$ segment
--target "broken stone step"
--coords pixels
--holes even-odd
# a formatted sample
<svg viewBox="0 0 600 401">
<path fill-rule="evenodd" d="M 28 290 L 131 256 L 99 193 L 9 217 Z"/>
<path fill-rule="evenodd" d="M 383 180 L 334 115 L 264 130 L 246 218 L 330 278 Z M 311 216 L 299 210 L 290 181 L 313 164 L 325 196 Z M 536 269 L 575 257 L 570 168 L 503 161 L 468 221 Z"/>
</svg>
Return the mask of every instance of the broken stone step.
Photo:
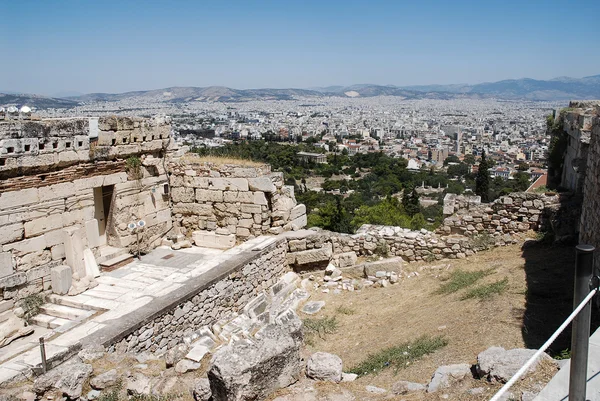
<svg viewBox="0 0 600 401">
<path fill-rule="evenodd" d="M 102 271 L 111 271 L 130 263 L 134 261 L 133 255 L 128 253 L 121 255 L 100 263 L 101 268 L 102 266 Z"/>
<path fill-rule="evenodd" d="M 69 306 L 50 303 L 51 304 L 45 304 L 40 307 L 40 311 L 46 315 L 53 316 L 70 320 L 82 320 L 88 318 L 93 315 L 93 312 L 86 310 Z"/>
<path fill-rule="evenodd" d="M 72 322 L 66 319 L 60 318 L 54 316 L 50 316 L 42 313 L 31 318 L 31 321 L 35 324 L 41 327 L 52 329 L 54 329 L 63 325 Z"/>
<path fill-rule="evenodd" d="M 128 253 L 126 248 L 120 248 L 109 246 L 104 246 L 99 249 L 99 255 L 96 259 L 97 263 L 100 264 L 109 260 Z"/>
<path fill-rule="evenodd" d="M 86 310 L 91 311 L 104 311 L 105 309 L 95 307 L 90 305 L 86 305 L 85 302 L 93 298 L 90 297 L 84 298 L 80 296 L 73 296 L 75 297 L 67 296 L 62 296 L 55 294 L 51 294 L 46 297 L 46 301 L 53 304 L 62 305 L 74 308 Z"/>
</svg>

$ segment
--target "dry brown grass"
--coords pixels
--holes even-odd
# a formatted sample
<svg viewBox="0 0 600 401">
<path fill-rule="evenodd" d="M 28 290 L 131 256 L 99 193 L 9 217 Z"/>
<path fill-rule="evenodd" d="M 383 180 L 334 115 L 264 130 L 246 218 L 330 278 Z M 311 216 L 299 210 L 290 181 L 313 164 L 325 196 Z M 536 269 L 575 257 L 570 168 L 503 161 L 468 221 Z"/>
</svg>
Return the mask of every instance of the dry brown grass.
<svg viewBox="0 0 600 401">
<path fill-rule="evenodd" d="M 184 161 L 192 163 L 207 163 L 217 165 L 217 166 L 229 164 L 252 167 L 261 167 L 265 165 L 265 163 L 256 162 L 251 160 L 232 157 L 218 156 L 209 155 L 207 156 L 201 156 L 190 153 L 185 154 L 181 157 Z"/>
<path fill-rule="evenodd" d="M 418 271 L 419 277 L 406 278 L 400 284 L 384 288 L 368 288 L 358 292 L 345 292 L 339 295 L 324 294 L 316 290 L 310 300 L 324 300 L 328 303 L 315 318 L 336 317 L 338 325 L 336 332 L 320 338 L 315 338 L 307 353 L 318 351 L 331 352 L 343 358 L 345 370 L 357 365 L 369 355 L 383 349 L 416 339 L 424 335 L 435 336 L 443 335 L 448 341 L 448 345 L 413 362 L 396 372 L 392 369 L 383 370 L 378 374 L 361 377 L 356 382 L 343 384 L 357 396 L 363 393 L 366 385 L 378 386 L 389 390 L 396 381 L 405 380 L 427 384 L 436 368 L 442 365 L 461 363 L 475 364 L 477 355 L 491 346 L 501 346 L 507 349 L 527 347 L 523 332 L 523 319 L 527 306 L 527 288 L 526 263 L 519 245 L 514 245 L 481 252 L 464 260 L 447 260 L 429 264 L 424 262 L 406 265 L 405 272 Z M 444 394 L 462 395 L 455 399 L 468 400 L 483 400 L 490 397 L 501 386 L 473 379 L 448 391 L 428 395 L 418 394 L 398 396 L 402 400 L 438 400 Z M 466 272 L 475 272 L 489 269 L 490 273 L 481 278 L 474 284 L 451 293 L 441 294 L 438 289 L 450 279 L 452 271 L 460 270 Z M 484 299 L 472 298 L 466 300 L 465 295 L 476 286 L 488 285 L 500 281 L 508 281 L 505 290 L 498 294 L 493 293 Z M 485 387 L 485 393 L 475 396 L 466 394 L 466 390 L 474 387 Z M 354 310 L 353 314 L 338 313 L 340 309 L 348 308 Z M 371 394 L 359 399 L 379 399 Z M 543 379 L 548 380 L 552 376 L 548 373 Z"/>
</svg>

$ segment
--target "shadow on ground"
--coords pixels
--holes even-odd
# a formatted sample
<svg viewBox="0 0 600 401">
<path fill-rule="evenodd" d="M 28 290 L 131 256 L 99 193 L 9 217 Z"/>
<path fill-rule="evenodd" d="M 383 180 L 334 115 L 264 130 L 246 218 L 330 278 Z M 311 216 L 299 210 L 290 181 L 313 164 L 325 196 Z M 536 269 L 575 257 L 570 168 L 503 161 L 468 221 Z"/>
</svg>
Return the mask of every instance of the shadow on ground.
<svg viewBox="0 0 600 401">
<path fill-rule="evenodd" d="M 575 259 L 575 245 L 557 245 L 538 243 L 530 240 L 523 247 L 523 257 L 525 261 L 526 278 L 527 282 L 526 307 L 523 318 L 522 335 L 527 348 L 539 349 L 569 315 L 573 309 L 573 290 Z M 571 333 L 571 325 L 557 339 L 547 352 L 553 356 L 559 354 L 562 350 L 570 349 Z M 598 309 L 593 307 L 591 334 L 600 326 L 600 314 Z"/>
</svg>

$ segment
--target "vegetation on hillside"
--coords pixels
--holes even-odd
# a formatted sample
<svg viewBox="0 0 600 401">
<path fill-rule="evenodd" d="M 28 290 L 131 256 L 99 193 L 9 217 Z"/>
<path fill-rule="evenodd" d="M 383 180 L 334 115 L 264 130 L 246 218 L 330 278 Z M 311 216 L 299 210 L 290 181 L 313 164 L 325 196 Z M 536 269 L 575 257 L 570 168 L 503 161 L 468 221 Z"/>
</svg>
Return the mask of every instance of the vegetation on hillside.
<svg viewBox="0 0 600 401">
<path fill-rule="evenodd" d="M 274 171 L 283 171 L 286 184 L 294 186 L 297 201 L 306 205 L 308 214 L 308 225 L 338 232 L 351 233 L 364 224 L 390 225 L 413 229 L 435 229 L 442 221 L 442 200 L 446 193 L 462 194 L 466 188 L 475 188 L 475 177 L 470 171 L 476 159 L 471 154 L 461 162 L 453 155 L 444 162 L 448 167 L 448 173 L 427 169 L 409 171 L 406 159 L 389 157 L 381 151 L 350 156 L 346 152 L 327 154 L 327 164 L 313 163 L 298 156 L 297 152 L 325 153 L 322 148 L 314 146 L 314 142 L 293 144 L 259 140 L 234 142 L 218 148 L 195 148 L 194 152 L 207 156 L 233 157 L 269 163 Z M 505 193 L 525 190 L 529 185 L 528 176 L 524 173 L 516 180 L 506 181 L 501 178 L 489 179 L 488 199 L 492 200 Z M 428 207 L 421 206 L 416 188 L 422 185 L 446 189 L 437 195 L 438 203 Z M 325 177 L 321 192 L 310 190 L 305 181 L 311 177 Z"/>
</svg>

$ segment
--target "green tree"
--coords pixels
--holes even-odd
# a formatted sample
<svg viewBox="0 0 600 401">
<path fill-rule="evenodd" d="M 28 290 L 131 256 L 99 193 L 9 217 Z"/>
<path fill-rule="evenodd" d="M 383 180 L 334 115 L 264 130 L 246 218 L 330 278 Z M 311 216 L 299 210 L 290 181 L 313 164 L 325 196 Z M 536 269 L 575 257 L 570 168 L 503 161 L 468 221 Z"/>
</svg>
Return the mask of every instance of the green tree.
<svg viewBox="0 0 600 401">
<path fill-rule="evenodd" d="M 426 221 L 422 213 L 416 213 L 412 218 L 410 224 L 410 228 L 413 230 L 420 230 L 420 229 L 425 227 L 426 225 Z"/>
<path fill-rule="evenodd" d="M 476 194 L 481 197 L 481 202 L 489 202 L 490 182 L 490 178 L 488 169 L 489 167 L 486 157 L 485 150 L 483 150 L 482 157 L 479 166 L 477 176 L 475 182 L 476 186 L 475 191 Z"/>
<path fill-rule="evenodd" d="M 459 158 L 455 155 L 450 155 L 444 160 L 443 165 L 446 166 L 450 163 L 460 163 L 460 162 Z"/>
<path fill-rule="evenodd" d="M 465 155 L 463 162 L 469 165 L 474 165 L 475 163 L 475 158 L 473 154 L 469 154 Z"/>
<path fill-rule="evenodd" d="M 411 217 L 420 212 L 419 194 L 417 192 L 415 186 L 410 186 L 405 188 L 403 193 L 402 204 L 406 213 Z"/>
</svg>

